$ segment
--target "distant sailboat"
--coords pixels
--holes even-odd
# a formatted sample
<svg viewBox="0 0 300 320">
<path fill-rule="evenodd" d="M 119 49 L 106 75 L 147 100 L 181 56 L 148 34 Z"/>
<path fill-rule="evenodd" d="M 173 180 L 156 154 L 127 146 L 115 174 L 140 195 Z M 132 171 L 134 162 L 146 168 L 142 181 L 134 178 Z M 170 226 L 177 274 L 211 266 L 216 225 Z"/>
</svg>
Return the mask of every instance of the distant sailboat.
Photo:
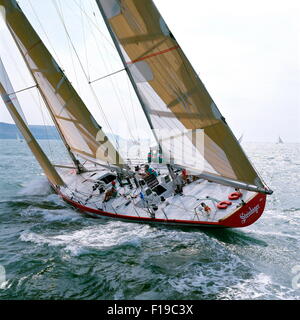
<svg viewBox="0 0 300 320">
<path fill-rule="evenodd" d="M 279 136 L 277 144 L 283 144 L 284 143 L 280 136 Z"/>
<path fill-rule="evenodd" d="M 22 140 L 17 132 L 16 136 L 16 140 L 19 142 L 23 142 L 23 138 Z"/>
<path fill-rule="evenodd" d="M 165 129 L 167 135 L 162 139 L 153 132 L 164 163 L 156 163 L 157 173 L 142 162 L 133 166 L 130 161 L 125 161 L 117 148 L 110 142 L 93 116 L 28 20 L 15 0 L 0 0 L 0 5 L 6 9 L 6 24 L 32 76 L 58 131 L 70 157 L 71 165 L 59 164 L 53 165 L 35 140 L 20 112 L 20 107 L 4 66 L 0 64 L 0 92 L 4 102 L 56 193 L 72 206 L 94 217 L 105 217 L 127 221 L 171 225 L 179 225 L 197 227 L 245 227 L 259 219 L 265 209 L 266 195 L 272 193 L 251 164 L 230 128 L 155 6 L 153 0 L 95 0 L 127 74 L 150 128 L 157 130 Z M 184 152 L 175 144 L 180 138 L 184 143 Z M 203 134 L 199 144 L 194 135 L 199 131 Z M 171 145 L 164 144 L 165 140 L 171 140 Z"/>
</svg>

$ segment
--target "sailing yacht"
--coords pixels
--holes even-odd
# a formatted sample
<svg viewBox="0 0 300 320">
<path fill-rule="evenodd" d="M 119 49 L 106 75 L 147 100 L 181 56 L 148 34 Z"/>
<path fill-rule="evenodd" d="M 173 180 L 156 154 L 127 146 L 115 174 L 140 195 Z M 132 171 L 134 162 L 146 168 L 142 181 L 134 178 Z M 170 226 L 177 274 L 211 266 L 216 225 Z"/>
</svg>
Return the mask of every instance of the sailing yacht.
<svg viewBox="0 0 300 320">
<path fill-rule="evenodd" d="M 16 140 L 19 142 L 23 142 L 23 141 L 20 137 L 18 133 L 16 135 Z"/>
<path fill-rule="evenodd" d="M 0 63 L 0 93 L 6 106 L 28 145 L 45 173 L 54 191 L 73 207 L 91 216 L 135 222 L 196 227 L 247 227 L 260 218 L 264 210 L 267 196 L 273 193 L 254 168 L 216 105 L 159 12 L 152 0 L 96 0 L 97 5 L 138 100 L 163 159 L 154 164 L 148 163 L 149 169 L 143 161 L 133 163 L 130 159 L 124 159 L 120 151 L 107 136 L 72 85 L 64 72 L 55 60 L 15 0 L 0 0 L 1 11 L 5 16 L 6 25 L 29 71 L 58 131 L 70 158 L 70 164 L 52 164 L 30 131 L 21 111 L 21 107 L 4 64 Z"/>
<path fill-rule="evenodd" d="M 277 144 L 283 144 L 283 141 L 279 135 Z"/>
</svg>

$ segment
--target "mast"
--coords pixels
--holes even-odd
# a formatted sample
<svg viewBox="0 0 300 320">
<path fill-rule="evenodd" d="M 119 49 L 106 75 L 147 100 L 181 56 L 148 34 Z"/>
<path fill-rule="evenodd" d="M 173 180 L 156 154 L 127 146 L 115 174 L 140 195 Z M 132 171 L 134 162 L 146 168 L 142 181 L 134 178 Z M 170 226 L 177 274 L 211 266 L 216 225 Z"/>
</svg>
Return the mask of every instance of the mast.
<svg viewBox="0 0 300 320">
<path fill-rule="evenodd" d="M 0 77 L 0 93 L 3 100 L 6 106 L 16 125 L 22 134 L 29 147 L 45 173 L 51 184 L 56 187 L 65 185 L 62 179 L 46 155 L 41 148 L 32 134 L 23 118 L 18 111 L 18 109 L 15 104 L 18 103 L 17 97 L 12 93 L 7 91 Z M 6 84 L 9 80 L 5 69 L 0 59 L 0 64 L 1 70 L 5 76 Z M 12 87 L 9 81 L 8 86 L 12 88 Z M 13 94 L 13 98 L 11 97 Z"/>
</svg>

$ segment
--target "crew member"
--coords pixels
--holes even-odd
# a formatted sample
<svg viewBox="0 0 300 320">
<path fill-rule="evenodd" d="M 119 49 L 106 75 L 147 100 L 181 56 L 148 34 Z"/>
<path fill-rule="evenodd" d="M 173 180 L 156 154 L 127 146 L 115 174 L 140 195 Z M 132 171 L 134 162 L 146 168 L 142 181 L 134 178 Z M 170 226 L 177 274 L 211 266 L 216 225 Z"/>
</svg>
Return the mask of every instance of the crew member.
<svg viewBox="0 0 300 320">
<path fill-rule="evenodd" d="M 103 202 L 107 202 L 108 201 L 112 198 L 115 198 L 117 195 L 116 182 L 114 181 L 112 181 L 112 185 L 111 189 L 108 190 L 105 194 L 105 196 Z"/>
<path fill-rule="evenodd" d="M 158 176 L 157 172 L 147 164 L 145 166 L 145 172 L 146 173 L 142 174 L 143 178 L 145 178 L 151 175 L 154 175 L 156 177 Z"/>
<path fill-rule="evenodd" d="M 203 202 L 202 201 L 201 205 L 203 208 L 205 212 L 205 213 L 210 214 L 211 212 L 211 208 Z"/>
</svg>

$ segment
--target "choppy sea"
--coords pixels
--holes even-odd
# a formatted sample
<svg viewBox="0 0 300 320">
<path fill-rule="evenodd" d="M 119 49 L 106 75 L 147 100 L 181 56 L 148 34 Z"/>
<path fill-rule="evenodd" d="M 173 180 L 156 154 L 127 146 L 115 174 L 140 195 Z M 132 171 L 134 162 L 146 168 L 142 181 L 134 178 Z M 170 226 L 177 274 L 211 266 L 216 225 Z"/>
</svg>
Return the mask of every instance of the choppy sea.
<svg viewBox="0 0 300 320">
<path fill-rule="evenodd" d="M 266 182 L 275 192 L 268 200 L 265 212 L 255 224 L 241 229 L 190 229 L 171 227 L 162 227 L 89 218 L 73 209 L 52 192 L 37 163 L 25 143 L 11 140 L 0 140 L 0 299 L 92 299 L 111 300 L 158 299 L 193 300 L 300 299 L 300 144 L 243 143 L 244 149 Z M 43 141 L 43 145 L 53 161 L 62 159 L 62 146 L 56 141 L 47 142 Z"/>
</svg>

